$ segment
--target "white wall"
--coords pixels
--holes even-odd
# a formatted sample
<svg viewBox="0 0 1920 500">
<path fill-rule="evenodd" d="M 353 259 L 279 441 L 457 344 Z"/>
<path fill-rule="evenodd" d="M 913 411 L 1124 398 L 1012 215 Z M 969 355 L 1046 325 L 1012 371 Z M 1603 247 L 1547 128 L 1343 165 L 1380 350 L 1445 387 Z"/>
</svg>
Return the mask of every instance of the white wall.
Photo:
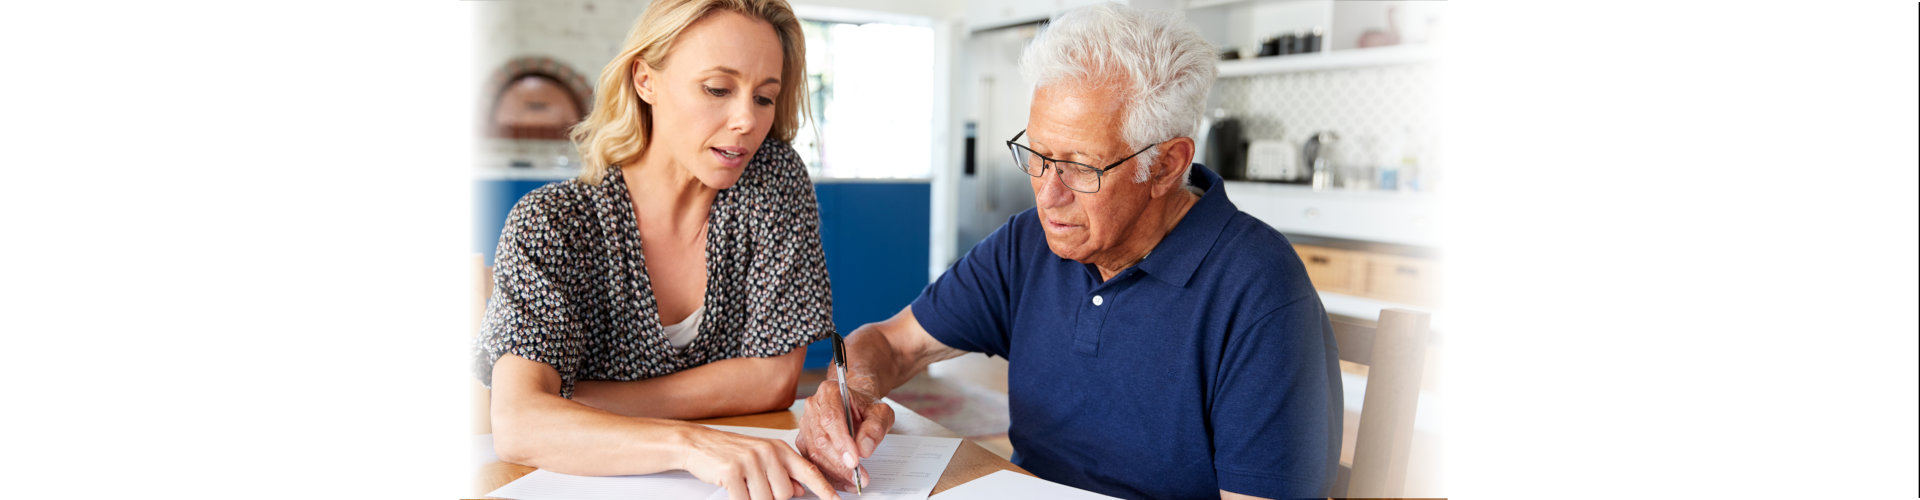
<svg viewBox="0 0 1920 500">
<path fill-rule="evenodd" d="M 932 19 L 957 19 L 964 16 L 966 3 L 957 0 L 915 1 L 883 0 L 806 0 L 790 2 L 797 9 L 809 6 L 849 9 L 924 17 Z"/>
<path fill-rule="evenodd" d="M 1365 2 L 1333 2 L 1333 25 L 1326 46 L 1331 50 L 1343 50 L 1357 48 L 1358 39 L 1368 30 L 1388 31 L 1392 23 L 1391 30 L 1399 35 L 1401 43 L 1423 43 L 1429 41 L 1434 24 L 1444 6 L 1424 1 L 1369 1 Z"/>
<path fill-rule="evenodd" d="M 476 59 L 477 70 L 484 76 L 510 59 L 525 56 L 546 56 L 562 62 L 589 79 L 594 86 L 602 69 L 618 52 L 621 44 L 649 2 L 642 1 L 616 2 L 584 0 L 517 1 L 478 2 L 481 13 L 478 33 L 481 50 Z"/>
</svg>

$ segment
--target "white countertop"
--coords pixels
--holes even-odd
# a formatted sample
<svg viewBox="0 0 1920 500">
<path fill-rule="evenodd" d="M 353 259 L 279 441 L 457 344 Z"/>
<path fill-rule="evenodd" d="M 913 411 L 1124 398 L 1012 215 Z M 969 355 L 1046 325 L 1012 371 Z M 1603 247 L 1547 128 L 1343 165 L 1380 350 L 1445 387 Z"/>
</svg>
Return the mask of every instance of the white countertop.
<svg viewBox="0 0 1920 500">
<path fill-rule="evenodd" d="M 1427 247 L 1438 247 L 1437 219 L 1433 194 L 1391 191 L 1357 191 L 1343 190 L 1315 191 L 1306 186 L 1274 183 L 1229 181 L 1224 184 L 1229 198 L 1242 210 L 1284 233 Z"/>
<path fill-rule="evenodd" d="M 478 180 L 537 180 L 560 181 L 571 179 L 580 175 L 581 171 L 576 168 L 488 168 L 476 169 L 474 177 Z"/>
</svg>

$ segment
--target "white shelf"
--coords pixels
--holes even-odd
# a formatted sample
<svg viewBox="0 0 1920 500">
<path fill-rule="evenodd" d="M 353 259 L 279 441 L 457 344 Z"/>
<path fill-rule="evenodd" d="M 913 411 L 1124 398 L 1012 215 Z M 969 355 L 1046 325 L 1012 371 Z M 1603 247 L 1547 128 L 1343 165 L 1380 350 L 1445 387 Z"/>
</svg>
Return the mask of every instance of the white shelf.
<svg viewBox="0 0 1920 500">
<path fill-rule="evenodd" d="M 1246 3 L 1247 0 L 1190 0 L 1187 5 L 1187 9 L 1197 9 Z"/>
<path fill-rule="evenodd" d="M 1249 4 L 1258 1 L 1262 3 L 1289 2 L 1306 2 L 1315 0 L 1186 0 L 1186 7 L 1188 10 L 1245 4 Z M 1323 2 L 1330 2 L 1336 0 L 1317 0 Z"/>
<path fill-rule="evenodd" d="M 1225 78 L 1351 68 L 1425 63 L 1434 61 L 1436 51 L 1433 47 L 1417 45 L 1384 47 L 1321 52 L 1310 54 L 1288 55 L 1249 59 L 1220 61 L 1217 66 L 1219 78 Z"/>
</svg>

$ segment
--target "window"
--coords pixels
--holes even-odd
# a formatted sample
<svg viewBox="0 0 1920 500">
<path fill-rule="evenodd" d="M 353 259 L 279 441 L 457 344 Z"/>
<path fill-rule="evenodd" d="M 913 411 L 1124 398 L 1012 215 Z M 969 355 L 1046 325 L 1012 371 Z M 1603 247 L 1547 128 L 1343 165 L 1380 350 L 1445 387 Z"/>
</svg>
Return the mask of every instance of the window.
<svg viewBox="0 0 1920 500">
<path fill-rule="evenodd" d="M 812 111 L 811 121 L 804 119 L 793 143 L 814 178 L 928 178 L 931 174 L 934 36 L 930 27 L 882 23 L 852 23 L 821 21 L 802 21 L 806 38 L 808 79 Z"/>
</svg>

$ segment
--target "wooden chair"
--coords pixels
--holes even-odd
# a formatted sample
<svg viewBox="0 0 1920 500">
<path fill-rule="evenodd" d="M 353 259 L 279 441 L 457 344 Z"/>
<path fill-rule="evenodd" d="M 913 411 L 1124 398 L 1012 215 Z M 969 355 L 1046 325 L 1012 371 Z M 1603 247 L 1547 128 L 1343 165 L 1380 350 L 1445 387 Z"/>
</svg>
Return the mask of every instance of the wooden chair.
<svg viewBox="0 0 1920 500">
<path fill-rule="evenodd" d="M 1367 366 L 1368 374 L 1356 443 L 1352 452 L 1352 466 L 1341 464 L 1332 492 L 1336 498 L 1374 498 L 1403 496 L 1414 429 L 1414 422 L 1429 339 L 1430 314 L 1402 309 L 1386 309 L 1381 312 L 1377 324 L 1336 316 L 1331 320 L 1341 360 Z"/>
</svg>

